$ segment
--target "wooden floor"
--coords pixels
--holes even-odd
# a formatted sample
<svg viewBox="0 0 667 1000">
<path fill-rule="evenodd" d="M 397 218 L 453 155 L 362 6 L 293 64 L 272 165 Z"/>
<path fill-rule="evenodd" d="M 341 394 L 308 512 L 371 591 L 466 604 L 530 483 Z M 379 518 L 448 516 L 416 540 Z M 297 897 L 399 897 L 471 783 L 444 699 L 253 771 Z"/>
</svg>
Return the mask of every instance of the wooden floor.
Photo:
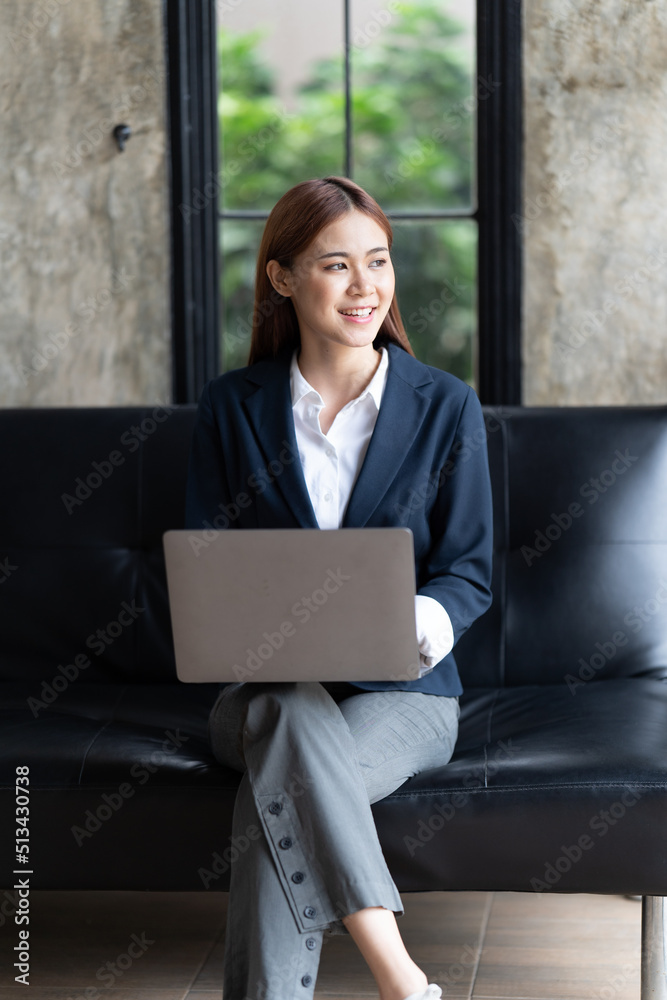
<svg viewBox="0 0 667 1000">
<path fill-rule="evenodd" d="M 639 1000 L 641 903 L 624 897 L 581 895 L 576 896 L 505 893 L 428 893 L 403 895 L 405 914 L 398 923 L 411 955 L 447 997 L 514 1000 Z M 0 1000 L 221 1000 L 226 894 L 98 893 L 56 892 L 31 895 L 30 932 L 31 967 L 29 988 L 15 983 L 12 953 L 19 931 L 10 916 L 0 916 Z M 377 998 L 374 982 L 352 940 L 346 935 L 325 939 L 315 998 Z M 104 969 L 109 962 L 115 973 Z"/>
</svg>

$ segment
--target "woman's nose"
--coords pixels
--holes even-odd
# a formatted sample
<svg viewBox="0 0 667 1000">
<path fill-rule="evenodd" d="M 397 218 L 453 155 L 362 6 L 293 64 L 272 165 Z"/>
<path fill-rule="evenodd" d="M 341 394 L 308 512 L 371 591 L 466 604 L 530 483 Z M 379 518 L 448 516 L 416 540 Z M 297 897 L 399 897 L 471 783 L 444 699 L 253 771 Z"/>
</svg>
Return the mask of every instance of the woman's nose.
<svg viewBox="0 0 667 1000">
<path fill-rule="evenodd" d="M 350 290 L 361 295 L 365 295 L 373 292 L 374 286 L 366 272 L 364 271 L 351 274 Z"/>
</svg>

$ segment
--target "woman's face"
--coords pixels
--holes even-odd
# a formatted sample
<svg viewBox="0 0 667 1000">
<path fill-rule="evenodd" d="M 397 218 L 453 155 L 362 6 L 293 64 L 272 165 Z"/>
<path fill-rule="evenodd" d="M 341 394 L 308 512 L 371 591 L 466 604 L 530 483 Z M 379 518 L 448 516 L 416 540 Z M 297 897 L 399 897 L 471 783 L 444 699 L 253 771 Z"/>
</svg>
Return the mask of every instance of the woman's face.
<svg viewBox="0 0 667 1000">
<path fill-rule="evenodd" d="M 281 293 L 292 298 L 299 323 L 302 344 L 309 339 L 325 344 L 339 344 L 347 346 L 366 346 L 373 342 L 390 307 L 394 295 L 395 279 L 385 232 L 371 217 L 354 209 L 346 213 L 321 231 L 310 246 L 296 258 L 291 269 L 282 271 L 275 261 L 269 263 L 267 270 L 274 285 Z"/>
</svg>

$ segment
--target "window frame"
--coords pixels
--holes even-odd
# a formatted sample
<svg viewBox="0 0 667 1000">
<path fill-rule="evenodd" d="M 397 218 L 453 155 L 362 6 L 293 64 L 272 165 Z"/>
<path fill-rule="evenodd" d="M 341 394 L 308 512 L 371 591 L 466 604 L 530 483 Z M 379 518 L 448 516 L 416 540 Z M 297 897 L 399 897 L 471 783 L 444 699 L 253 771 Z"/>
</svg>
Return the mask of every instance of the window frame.
<svg viewBox="0 0 667 1000">
<path fill-rule="evenodd" d="M 196 403 L 204 384 L 219 373 L 220 299 L 219 194 L 215 0 L 164 0 L 165 10 L 171 161 L 171 205 L 173 396 L 175 403 Z M 521 301 L 522 249 L 520 229 L 512 221 L 521 215 L 522 179 L 522 131 L 521 0 L 477 0 L 476 79 L 499 84 L 488 100 L 478 92 L 476 142 L 477 174 L 477 209 L 464 215 L 478 222 L 478 308 L 477 387 L 481 403 L 493 405 L 521 405 Z M 343 0 L 346 17 L 346 73 L 347 113 L 346 174 L 351 173 L 349 75 L 349 0 Z M 392 219 L 433 218 L 429 213 L 391 212 Z M 460 213 L 443 211 L 438 218 L 453 217 Z"/>
</svg>

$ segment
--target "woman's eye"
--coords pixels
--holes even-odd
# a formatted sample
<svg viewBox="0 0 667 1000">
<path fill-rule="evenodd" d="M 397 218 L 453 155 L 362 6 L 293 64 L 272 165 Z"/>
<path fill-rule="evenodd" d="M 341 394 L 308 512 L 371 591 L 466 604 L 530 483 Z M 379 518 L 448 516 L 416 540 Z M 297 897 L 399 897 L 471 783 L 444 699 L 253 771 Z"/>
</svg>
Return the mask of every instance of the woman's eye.
<svg viewBox="0 0 667 1000">
<path fill-rule="evenodd" d="M 338 262 L 333 264 L 332 264 L 325 267 L 325 270 L 332 271 L 337 271 L 346 268 L 346 264 L 343 262 Z M 370 267 L 377 268 L 381 268 L 387 263 L 386 259 L 381 258 L 373 261 L 369 264 Z"/>
</svg>

